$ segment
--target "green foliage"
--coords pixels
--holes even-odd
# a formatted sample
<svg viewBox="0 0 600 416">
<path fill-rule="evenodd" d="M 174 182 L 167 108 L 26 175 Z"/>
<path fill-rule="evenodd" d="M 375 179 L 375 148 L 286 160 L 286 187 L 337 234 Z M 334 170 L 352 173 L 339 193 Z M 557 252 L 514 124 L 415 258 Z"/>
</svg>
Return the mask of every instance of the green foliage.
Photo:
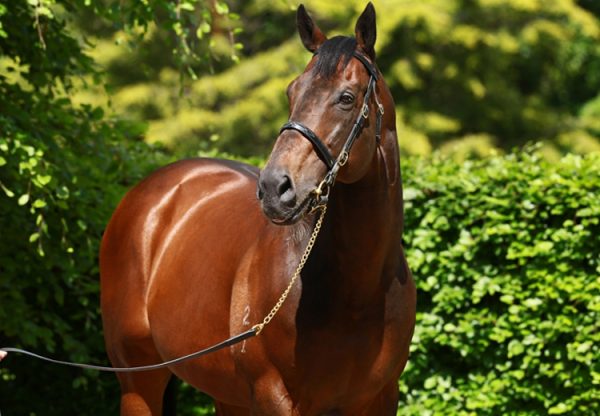
<svg viewBox="0 0 600 416">
<path fill-rule="evenodd" d="M 256 56 L 253 60 L 244 62 L 224 73 L 202 79 L 192 85 L 189 98 L 181 102 L 174 113 L 168 115 L 169 107 L 162 107 L 159 102 L 154 102 L 155 110 L 165 115 L 160 119 L 150 123 L 147 138 L 150 142 L 158 141 L 168 145 L 175 145 L 179 150 L 190 152 L 195 149 L 206 151 L 213 148 L 245 156 L 265 155 L 271 147 L 280 127 L 287 118 L 287 99 L 285 94 L 290 72 L 299 72 L 304 64 L 305 54 L 298 55 L 295 46 L 287 42 L 268 54 Z M 115 100 L 122 98 L 121 93 L 116 93 Z M 280 56 L 278 60 L 271 59 L 273 54 Z M 209 140 L 197 140 L 205 137 Z"/>
<path fill-rule="evenodd" d="M 21 119 L 0 116 L 0 177 L 2 214 L 0 220 L 3 242 L 0 246 L 0 328 L 3 344 L 17 345 L 76 361 L 106 362 L 99 313 L 97 253 L 102 232 L 111 213 L 126 189 L 159 163 L 158 155 L 151 152 L 146 144 L 122 142 L 123 136 L 131 134 L 127 126 L 115 122 L 98 120 L 102 113 L 91 108 L 73 109 L 67 99 L 34 102 L 18 92 L 2 89 L 2 95 L 25 105 L 17 110 L 33 112 Z M 2 369 L 2 410 L 23 414 L 97 414 L 100 410 L 115 408 L 115 379 L 99 378 L 96 373 L 79 374 L 61 369 L 50 371 L 43 364 L 15 357 L 14 365 Z M 80 401 L 67 400 L 69 390 L 79 391 Z M 39 401 L 27 400 L 36 391 Z M 103 397 L 109 405 L 99 403 L 96 397 Z"/>
<path fill-rule="evenodd" d="M 528 141 L 548 141 L 561 149 L 579 147 L 579 151 L 599 150 L 597 134 L 594 140 L 587 140 L 591 132 L 582 125 L 578 112 L 600 90 L 600 25 L 598 19 L 569 0 L 551 2 L 482 0 L 476 1 L 457 1 L 450 2 L 430 1 L 417 8 L 407 8 L 398 13 L 397 24 L 390 28 L 394 42 L 382 47 L 380 60 L 389 63 L 392 76 L 391 87 L 396 97 L 403 97 L 404 123 L 426 133 L 432 144 L 440 144 L 466 135 L 483 134 L 492 139 L 492 144 L 506 149 Z M 447 129 L 439 129 L 431 120 L 423 119 L 423 112 L 440 115 L 456 122 Z"/>
<path fill-rule="evenodd" d="M 545 155 L 556 157 L 566 151 L 585 153 L 600 150 L 597 115 L 591 119 L 585 109 L 593 106 L 600 88 L 600 14 L 593 2 L 565 0 L 542 2 L 531 0 L 430 0 L 410 3 L 375 1 L 378 18 L 378 62 L 396 100 L 402 150 L 410 154 L 429 154 L 434 148 L 463 157 L 489 154 L 493 149 L 506 150 L 530 141 L 543 141 Z M 180 97 L 177 71 L 162 62 L 157 52 L 147 76 L 140 76 L 118 86 L 111 100 L 115 108 L 149 124 L 148 140 L 161 142 L 184 153 L 213 148 L 247 156 L 267 153 L 287 112 L 284 86 L 302 71 L 310 56 L 303 48 L 295 30 L 295 4 L 279 0 L 250 1 L 230 1 L 230 8 L 240 14 L 234 30 L 245 29 L 236 35 L 243 44 L 239 67 L 222 63 L 214 72 L 188 84 Z M 364 7 L 364 1 L 333 2 L 325 0 L 308 0 L 307 7 L 327 34 L 352 34 L 355 19 Z M 105 64 L 111 74 L 123 67 L 114 66 L 128 51 L 107 57 Z"/>
<path fill-rule="evenodd" d="M 409 261 L 418 285 L 418 317 L 409 366 L 399 382 L 403 398 L 398 415 L 486 415 L 509 414 L 531 415 L 550 414 L 591 415 L 600 412 L 600 268 L 600 193 L 600 155 L 566 156 L 555 164 L 546 163 L 538 154 L 527 152 L 460 164 L 444 159 L 409 159 L 404 162 L 405 196 L 405 237 Z"/>
<path fill-rule="evenodd" d="M 102 109 L 87 105 L 77 106 L 69 99 L 74 77 L 92 72 L 92 60 L 82 53 L 79 42 L 66 31 L 59 4 L 53 1 L 0 3 L 2 30 L 0 37 L 0 179 L 0 229 L 3 237 L 0 246 L 0 330 L 2 346 L 18 346 L 76 361 L 106 362 L 99 314 L 97 253 L 102 232 L 112 211 L 127 188 L 138 181 L 151 169 L 167 160 L 162 153 L 141 141 L 138 126 L 107 117 Z M 16 356 L 8 358 L 9 366 L 0 367 L 0 409 L 13 414 L 96 414 L 116 412 L 118 394 L 115 377 L 105 378 L 96 374 L 49 368 L 44 364 Z M 74 390 L 79 399 L 72 400 Z"/>
<path fill-rule="evenodd" d="M 155 58 L 163 64 L 177 68 L 181 76 L 196 79 L 199 73 L 210 67 L 211 57 L 214 51 L 215 32 L 220 32 L 227 36 L 229 43 L 226 54 L 231 61 L 236 62 L 238 58 L 237 46 L 234 40 L 234 33 L 239 29 L 236 23 L 240 17 L 231 12 L 227 3 L 221 0 L 182 0 L 178 1 L 162 0 L 146 0 L 142 2 L 130 2 L 103 0 L 85 0 L 85 7 L 73 15 L 77 29 L 92 38 L 101 34 L 112 39 L 119 44 L 123 43 L 130 47 L 122 50 L 125 54 L 114 67 L 113 75 L 121 79 L 125 74 L 119 72 L 131 72 L 139 74 L 139 63 L 146 69 Z M 153 39 L 156 47 L 149 51 L 145 48 L 148 38 Z"/>
</svg>

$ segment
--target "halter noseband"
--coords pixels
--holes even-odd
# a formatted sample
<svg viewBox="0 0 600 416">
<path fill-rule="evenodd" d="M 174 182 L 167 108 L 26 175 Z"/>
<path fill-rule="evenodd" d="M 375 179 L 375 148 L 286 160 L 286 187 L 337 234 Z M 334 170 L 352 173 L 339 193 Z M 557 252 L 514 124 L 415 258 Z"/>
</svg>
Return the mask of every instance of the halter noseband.
<svg viewBox="0 0 600 416">
<path fill-rule="evenodd" d="M 365 93 L 361 110 L 345 143 L 338 157 L 334 158 L 322 140 L 309 128 L 302 123 L 290 120 L 280 128 L 280 134 L 286 130 L 294 130 L 298 132 L 312 143 L 317 154 L 326 165 L 328 169 L 327 174 L 317 187 L 312 192 L 314 199 L 312 206 L 312 211 L 323 207 L 328 202 L 329 190 L 333 185 L 339 169 L 347 163 L 351 149 L 355 141 L 362 129 L 365 121 L 369 115 L 369 100 L 372 93 L 378 106 L 377 112 L 376 127 L 376 140 L 379 141 L 381 136 L 381 131 L 382 119 L 384 112 L 383 106 L 380 104 L 374 91 L 378 76 L 377 71 L 371 62 L 363 55 L 355 51 L 352 56 L 357 58 L 364 66 L 369 73 L 370 77 L 367 89 Z"/>
</svg>

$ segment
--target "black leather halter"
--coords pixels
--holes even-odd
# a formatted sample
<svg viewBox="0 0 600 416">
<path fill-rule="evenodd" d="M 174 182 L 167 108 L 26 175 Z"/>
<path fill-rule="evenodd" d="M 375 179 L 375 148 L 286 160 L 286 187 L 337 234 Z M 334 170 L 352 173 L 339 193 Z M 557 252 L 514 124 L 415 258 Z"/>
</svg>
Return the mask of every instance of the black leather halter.
<svg viewBox="0 0 600 416">
<path fill-rule="evenodd" d="M 299 122 L 290 120 L 280 128 L 280 134 L 286 130 L 294 130 L 298 132 L 312 143 L 317 154 L 327 167 L 328 171 L 324 179 L 313 192 L 314 197 L 313 210 L 321 207 L 326 204 L 330 188 L 334 185 L 335 179 L 340 168 L 345 165 L 348 160 L 351 149 L 355 141 L 362 129 L 365 121 L 369 115 L 369 102 L 371 94 L 373 94 L 378 107 L 377 111 L 376 128 L 376 140 L 379 141 L 381 136 L 381 131 L 382 119 L 384 112 L 383 106 L 380 104 L 374 91 L 378 77 L 378 73 L 374 66 L 365 56 L 360 53 L 355 51 L 352 56 L 356 58 L 363 64 L 370 75 L 368 86 L 365 93 L 361 110 L 345 143 L 338 157 L 334 158 L 330 151 L 321 139 L 310 128 Z"/>
</svg>

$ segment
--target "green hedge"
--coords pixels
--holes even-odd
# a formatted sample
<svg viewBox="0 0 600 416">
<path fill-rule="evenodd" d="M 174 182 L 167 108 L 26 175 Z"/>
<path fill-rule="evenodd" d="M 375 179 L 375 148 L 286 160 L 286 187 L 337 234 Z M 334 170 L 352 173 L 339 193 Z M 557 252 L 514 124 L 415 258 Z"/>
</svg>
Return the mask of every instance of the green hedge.
<svg viewBox="0 0 600 416">
<path fill-rule="evenodd" d="M 144 143 L 126 138 L 135 134 L 135 130 L 123 123 L 99 119 L 101 111 L 87 107 L 74 109 L 66 99 L 55 100 L 37 96 L 35 101 L 19 90 L 0 83 L 0 95 L 12 104 L 7 112 L 0 115 L 0 281 L 0 347 L 17 346 L 55 357 L 80 362 L 108 363 L 103 343 L 99 303 L 98 250 L 103 230 L 113 210 L 127 189 L 158 165 L 166 163 L 167 157 Z M 26 415 L 83 415 L 116 414 L 118 407 L 118 390 L 115 376 L 93 372 L 85 372 L 51 365 L 12 353 L 0 366 L 0 413 Z"/>
<path fill-rule="evenodd" d="M 410 362 L 400 381 L 402 399 L 398 415 L 530 415 L 553 414 L 585 415 L 600 414 L 600 208 L 600 155 L 566 156 L 555 164 L 546 163 L 532 151 L 459 164 L 443 159 L 408 159 L 403 167 L 406 223 L 404 236 L 410 264 L 418 284 L 418 315 Z"/>
</svg>

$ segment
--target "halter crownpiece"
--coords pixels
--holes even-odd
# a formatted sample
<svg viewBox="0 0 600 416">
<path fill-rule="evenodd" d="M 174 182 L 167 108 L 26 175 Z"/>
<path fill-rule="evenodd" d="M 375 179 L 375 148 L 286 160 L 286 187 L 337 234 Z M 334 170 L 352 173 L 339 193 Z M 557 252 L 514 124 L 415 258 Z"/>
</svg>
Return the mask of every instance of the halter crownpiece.
<svg viewBox="0 0 600 416">
<path fill-rule="evenodd" d="M 317 154 L 327 167 L 328 171 L 324 178 L 312 192 L 314 199 L 312 211 L 323 208 L 327 204 L 328 200 L 329 190 L 333 185 L 339 169 L 347 163 L 351 149 L 363 126 L 365 121 L 369 115 L 369 99 L 373 93 L 377 107 L 376 130 L 376 139 L 379 143 L 381 136 L 382 120 L 384 112 L 384 108 L 379 101 L 374 91 L 378 76 L 377 70 L 374 66 L 365 56 L 355 50 L 352 55 L 361 62 L 369 73 L 370 77 L 367 89 L 365 93 L 361 110 L 345 143 L 338 157 L 334 158 L 328 148 L 313 130 L 299 122 L 290 120 L 280 128 L 280 134 L 286 130 L 294 130 L 298 132 L 312 143 Z M 318 51 L 314 53 L 317 55 Z"/>
</svg>

